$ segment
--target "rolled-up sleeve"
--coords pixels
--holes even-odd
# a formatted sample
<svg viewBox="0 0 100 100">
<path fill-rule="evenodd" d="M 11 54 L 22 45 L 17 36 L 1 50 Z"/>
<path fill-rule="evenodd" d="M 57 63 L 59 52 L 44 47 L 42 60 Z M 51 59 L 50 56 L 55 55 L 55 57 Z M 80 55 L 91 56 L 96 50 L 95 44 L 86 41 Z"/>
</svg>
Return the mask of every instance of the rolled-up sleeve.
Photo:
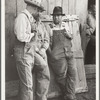
<svg viewBox="0 0 100 100">
<path fill-rule="evenodd" d="M 24 14 L 20 14 L 16 19 L 15 21 L 14 32 L 18 40 L 22 42 L 30 42 L 31 38 L 35 35 L 33 34 L 32 33 L 27 31 L 27 23 L 26 16 Z"/>
</svg>

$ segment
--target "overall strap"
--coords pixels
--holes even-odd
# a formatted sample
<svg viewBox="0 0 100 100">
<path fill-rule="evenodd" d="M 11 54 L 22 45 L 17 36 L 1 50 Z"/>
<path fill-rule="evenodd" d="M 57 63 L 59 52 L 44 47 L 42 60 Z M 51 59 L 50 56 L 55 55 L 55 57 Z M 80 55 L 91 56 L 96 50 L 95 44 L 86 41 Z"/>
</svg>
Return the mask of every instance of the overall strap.
<svg viewBox="0 0 100 100">
<path fill-rule="evenodd" d="M 26 15 L 30 23 L 31 27 L 31 33 L 32 31 L 33 22 L 31 22 L 28 15 L 24 12 L 21 12 Z M 35 24 L 36 24 L 36 23 L 35 22 Z"/>
<path fill-rule="evenodd" d="M 28 15 L 24 12 L 21 12 L 26 15 L 30 23 L 32 23 L 29 19 Z"/>
</svg>

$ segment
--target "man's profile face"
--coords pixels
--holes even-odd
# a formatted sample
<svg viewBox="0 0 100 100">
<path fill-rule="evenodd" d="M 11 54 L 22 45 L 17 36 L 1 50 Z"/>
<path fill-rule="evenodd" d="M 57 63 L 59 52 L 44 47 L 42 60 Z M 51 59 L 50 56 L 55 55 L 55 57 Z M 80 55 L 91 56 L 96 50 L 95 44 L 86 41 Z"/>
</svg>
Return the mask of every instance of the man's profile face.
<svg viewBox="0 0 100 100">
<path fill-rule="evenodd" d="M 54 24 L 57 24 L 61 23 L 62 19 L 62 16 L 60 15 L 53 15 L 53 20 Z"/>
<path fill-rule="evenodd" d="M 41 10 L 37 7 L 35 7 L 34 18 L 34 19 L 38 21 L 41 13 Z"/>
</svg>

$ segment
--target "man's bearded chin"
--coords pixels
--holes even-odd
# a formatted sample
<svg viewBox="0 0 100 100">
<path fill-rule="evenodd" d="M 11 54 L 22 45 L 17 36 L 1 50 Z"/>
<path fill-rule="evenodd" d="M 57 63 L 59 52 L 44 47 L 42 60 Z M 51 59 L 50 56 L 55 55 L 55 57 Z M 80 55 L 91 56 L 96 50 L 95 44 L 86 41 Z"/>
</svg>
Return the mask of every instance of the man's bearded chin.
<svg viewBox="0 0 100 100">
<path fill-rule="evenodd" d="M 40 14 L 36 15 L 35 14 L 34 19 L 37 21 L 39 21 L 40 16 L 38 15 Z"/>
<path fill-rule="evenodd" d="M 54 19 L 54 24 L 57 25 L 55 24 L 59 24 L 59 21 L 55 21 Z"/>
</svg>

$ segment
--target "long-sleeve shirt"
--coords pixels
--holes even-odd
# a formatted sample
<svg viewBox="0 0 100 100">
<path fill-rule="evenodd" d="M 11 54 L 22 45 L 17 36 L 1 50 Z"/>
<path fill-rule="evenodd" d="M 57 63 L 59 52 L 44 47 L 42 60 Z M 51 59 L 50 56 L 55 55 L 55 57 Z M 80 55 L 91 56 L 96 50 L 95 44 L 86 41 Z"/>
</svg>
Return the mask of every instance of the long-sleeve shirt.
<svg viewBox="0 0 100 100">
<path fill-rule="evenodd" d="M 38 34 L 37 39 L 37 46 L 40 48 L 45 48 L 43 49 L 47 50 L 49 46 L 49 34 L 46 29 L 44 24 L 40 21 L 38 24 L 37 31 L 38 29 L 38 33 L 36 34 Z"/>
<path fill-rule="evenodd" d="M 30 43 L 30 42 L 32 38 L 33 37 L 34 37 L 34 31 L 32 34 L 32 25 L 33 27 L 35 23 L 37 27 L 36 31 L 37 29 L 37 33 L 35 33 L 37 36 L 36 40 L 35 41 L 36 45 L 35 43 L 36 47 L 37 50 L 38 48 L 38 50 L 42 48 L 44 48 L 46 51 L 49 46 L 49 35 L 46 30 L 44 25 L 41 21 L 37 23 L 35 19 L 33 17 L 29 12 L 29 11 L 25 9 L 26 10 L 22 11 L 22 13 L 18 15 L 18 16 L 15 21 L 15 23 L 14 32 L 17 38 L 20 42 Z"/>
<path fill-rule="evenodd" d="M 25 9 L 26 10 L 22 11 L 22 13 L 18 15 L 15 21 L 14 32 L 17 38 L 20 42 L 30 42 L 31 39 L 34 35 L 34 33 L 31 33 L 31 24 L 29 23 L 34 22 L 35 22 L 34 18 L 33 17 L 29 12 L 29 11 Z"/>
</svg>

